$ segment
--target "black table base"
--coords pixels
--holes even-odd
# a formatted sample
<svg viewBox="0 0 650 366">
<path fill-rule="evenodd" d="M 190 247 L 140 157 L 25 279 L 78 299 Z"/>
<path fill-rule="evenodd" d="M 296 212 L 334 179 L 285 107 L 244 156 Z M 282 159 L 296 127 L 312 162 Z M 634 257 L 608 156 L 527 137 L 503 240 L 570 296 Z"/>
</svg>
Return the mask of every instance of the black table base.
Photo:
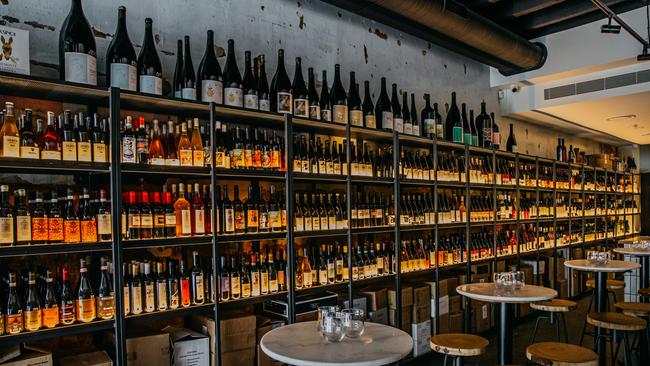
<svg viewBox="0 0 650 366">
<path fill-rule="evenodd" d="M 513 313 L 514 308 L 513 304 L 507 303 L 498 303 L 499 311 L 499 323 L 498 346 L 498 361 L 500 365 L 505 365 L 512 364 L 513 344 Z"/>
</svg>

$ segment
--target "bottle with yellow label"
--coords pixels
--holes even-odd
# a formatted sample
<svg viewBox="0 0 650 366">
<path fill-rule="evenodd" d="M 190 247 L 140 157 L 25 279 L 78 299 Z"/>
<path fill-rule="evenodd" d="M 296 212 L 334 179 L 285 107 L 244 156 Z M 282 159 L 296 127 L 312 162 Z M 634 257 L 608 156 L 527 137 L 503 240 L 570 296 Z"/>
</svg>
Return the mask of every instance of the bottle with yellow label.
<svg viewBox="0 0 650 366">
<path fill-rule="evenodd" d="M 80 259 L 80 270 L 79 285 L 76 298 L 75 300 L 77 320 L 84 323 L 90 322 L 96 319 L 96 302 L 95 295 L 93 291 L 88 277 L 85 259 Z"/>
<path fill-rule="evenodd" d="M 52 328 L 56 327 L 59 323 L 59 309 L 56 297 L 54 285 L 53 283 L 52 272 L 48 271 L 46 273 L 46 284 L 44 300 L 42 306 L 42 323 L 43 327 L 48 328 Z"/>
<path fill-rule="evenodd" d="M 23 321 L 23 308 L 16 287 L 17 285 L 16 280 L 17 276 L 15 272 L 10 272 L 8 276 L 9 288 L 7 299 L 7 305 L 5 311 L 6 334 L 16 334 L 22 332 L 24 328 Z"/>
<path fill-rule="evenodd" d="M 32 110 L 26 108 L 22 125 L 20 131 L 20 158 L 36 159 L 40 159 L 39 146 L 36 141 L 35 136 L 33 132 L 32 115 L 33 115 Z"/>
<path fill-rule="evenodd" d="M 16 158 L 20 157 L 20 141 L 19 132 L 16 124 L 16 120 L 14 114 L 14 104 L 11 102 L 6 102 L 5 107 L 6 111 L 3 123 L 0 129 L 0 157 L 12 157 Z"/>
<path fill-rule="evenodd" d="M 42 327 L 42 317 L 41 306 L 39 298 L 37 294 L 36 287 L 36 274 L 33 272 L 28 272 L 28 287 L 25 305 L 25 310 L 24 314 L 25 318 L 25 329 L 29 331 L 36 331 Z"/>
<path fill-rule="evenodd" d="M 13 244 L 15 240 L 14 235 L 14 211 L 9 202 L 9 185 L 1 185 L 0 188 L 0 246 L 14 245 Z"/>
<path fill-rule="evenodd" d="M 190 140 L 187 134 L 187 123 L 183 122 L 181 125 L 181 132 L 178 143 L 177 148 L 180 166 L 193 166 L 193 151 L 191 145 Z"/>
<path fill-rule="evenodd" d="M 204 167 L 204 157 L 205 153 L 201 136 L 200 132 L 199 119 L 194 117 L 194 121 L 190 143 L 192 151 L 193 166 L 200 167 Z"/>
<path fill-rule="evenodd" d="M 67 161 L 77 161 L 77 137 L 75 133 L 72 118 L 73 120 L 72 114 L 70 110 L 66 110 L 63 115 L 63 119 L 62 154 L 62 160 Z"/>
</svg>

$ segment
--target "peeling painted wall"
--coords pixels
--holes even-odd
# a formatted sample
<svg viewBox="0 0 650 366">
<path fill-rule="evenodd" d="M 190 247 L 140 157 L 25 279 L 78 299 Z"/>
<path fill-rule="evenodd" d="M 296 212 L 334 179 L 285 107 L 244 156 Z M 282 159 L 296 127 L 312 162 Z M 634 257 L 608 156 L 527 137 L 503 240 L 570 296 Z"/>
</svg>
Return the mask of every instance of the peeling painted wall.
<svg viewBox="0 0 650 366">
<path fill-rule="evenodd" d="M 214 30 L 216 45 L 225 48 L 227 38 L 234 38 L 238 65 L 242 71 L 244 51 L 251 50 L 255 56 L 262 53 L 267 55 L 267 72 L 270 78 L 275 70 L 277 49 L 285 48 L 288 74 L 293 77 L 293 57 L 301 56 L 304 70 L 313 66 L 320 78 L 320 70 L 327 69 L 331 84 L 334 64 L 341 63 L 343 72 L 343 82 L 347 89 L 348 71 L 355 70 L 358 81 L 370 80 L 375 100 L 379 92 L 379 77 L 386 76 L 389 83 L 397 82 L 399 89 L 415 93 L 418 99 L 418 110 L 423 106 L 422 93 L 429 92 L 433 100 L 443 104 L 449 101 L 451 90 L 457 91 L 459 100 L 478 110 L 481 99 L 487 100 L 489 110 L 496 110 L 497 92 L 489 88 L 489 68 L 483 65 L 391 28 L 316 0 L 122 0 L 85 0 L 83 4 L 85 13 L 95 33 L 99 56 L 98 67 L 101 83 L 105 65 L 104 57 L 116 25 L 118 5 L 127 6 L 127 25 L 130 38 L 138 54 L 143 37 L 145 17 L 152 17 L 156 44 L 163 66 L 164 78 L 172 79 L 175 60 L 176 41 L 188 34 L 191 39 L 193 60 L 196 69 L 204 51 L 205 35 L 208 29 Z M 57 78 L 59 28 L 69 10 L 70 0 L 0 0 L 0 23 L 29 30 L 33 74 Z M 554 157 L 558 133 L 515 120 L 515 131 L 521 151 Z M 572 143 L 591 152 L 600 152 L 600 145 L 583 139 L 572 139 L 567 135 L 567 144 Z M 509 121 L 499 120 L 505 146 Z M 220 60 L 222 67 L 225 61 L 222 48 Z"/>
</svg>

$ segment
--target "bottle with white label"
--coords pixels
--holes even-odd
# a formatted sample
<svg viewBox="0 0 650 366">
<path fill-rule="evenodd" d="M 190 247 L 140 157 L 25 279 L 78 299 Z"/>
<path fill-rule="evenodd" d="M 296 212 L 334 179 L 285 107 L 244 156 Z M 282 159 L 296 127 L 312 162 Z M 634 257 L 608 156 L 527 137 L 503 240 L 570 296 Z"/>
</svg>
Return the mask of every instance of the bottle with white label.
<svg viewBox="0 0 650 366">
<path fill-rule="evenodd" d="M 123 6 L 118 6 L 118 21 L 117 28 L 107 50 L 106 59 L 106 68 L 107 86 L 112 87 L 117 87 L 126 90 L 136 91 L 137 86 L 136 54 L 129 38 L 126 23 L 126 8 Z"/>
<path fill-rule="evenodd" d="M 392 85 L 392 94 L 391 101 L 393 116 L 393 126 L 395 131 L 400 133 L 404 133 L 404 124 L 402 112 L 398 97 L 397 86 L 394 82 Z"/>
<path fill-rule="evenodd" d="M 22 121 L 23 121 L 20 132 L 20 158 L 39 159 L 40 155 L 38 143 L 36 141 L 33 131 L 32 117 L 33 115 L 32 110 L 26 108 L 25 113 Z"/>
<path fill-rule="evenodd" d="M 191 55 L 190 48 L 190 38 L 186 35 L 184 38 L 184 51 L 183 74 L 183 80 L 181 92 L 181 96 L 183 99 L 196 100 L 196 77 L 194 71 Z"/>
<path fill-rule="evenodd" d="M 84 14 L 80 0 L 71 0 L 71 8 L 61 28 L 59 40 L 59 51 L 60 79 L 65 81 L 81 83 L 93 85 L 97 85 L 97 81 L 96 58 L 97 54 L 95 40 L 89 24 Z"/>
<path fill-rule="evenodd" d="M 255 73 L 252 66 L 251 59 L 251 51 L 245 51 L 245 68 L 243 81 L 242 83 L 243 87 L 243 91 L 244 107 L 247 109 L 253 109 L 255 110 L 259 109 L 258 87 L 258 83 L 256 79 Z"/>
<path fill-rule="evenodd" d="M 136 138 L 133 131 L 133 125 L 131 116 L 127 116 L 126 118 L 124 130 L 122 137 L 122 163 L 136 163 Z"/>
<path fill-rule="evenodd" d="M 14 245 L 13 244 L 15 240 L 14 235 L 14 211 L 12 207 L 9 202 L 9 185 L 1 185 L 0 188 L 0 246 Z"/>
<path fill-rule="evenodd" d="M 236 63 L 234 47 L 234 40 L 229 39 L 228 44 L 227 59 L 224 68 L 224 73 L 223 77 L 224 83 L 224 104 L 228 106 L 243 107 L 244 105 L 242 78 Z"/>
<path fill-rule="evenodd" d="M 207 42 L 205 52 L 198 68 L 197 79 L 197 89 L 200 93 L 202 102 L 213 102 L 219 104 L 223 104 L 223 78 L 222 71 L 214 51 L 214 32 L 211 30 L 207 30 Z"/>
<path fill-rule="evenodd" d="M 204 287 L 204 273 L 200 266 L 199 261 L 199 255 L 198 251 L 192 251 L 192 264 L 190 282 L 191 280 L 191 299 L 193 305 L 200 305 L 205 302 Z"/>
<path fill-rule="evenodd" d="M 369 85 L 369 81 L 365 80 L 364 83 L 364 98 L 362 106 L 363 114 L 363 126 L 367 128 L 373 128 L 371 129 L 377 128 L 376 123 L 375 108 L 370 94 Z"/>
<path fill-rule="evenodd" d="M 330 97 L 330 102 L 332 105 L 332 121 L 335 123 L 344 124 L 348 124 L 348 102 L 347 95 L 341 81 L 340 74 L 340 65 L 335 63 L 334 83 L 333 81 Z"/>
<path fill-rule="evenodd" d="M 25 189 L 19 189 L 14 192 L 14 194 L 16 201 L 15 211 L 16 231 L 16 244 L 22 245 L 29 244 L 32 238 L 31 221 L 31 217 L 30 212 L 27 206 Z"/>
<path fill-rule="evenodd" d="M 11 102 L 5 102 L 5 108 L 6 110 L 3 123 L 0 129 L 0 156 L 5 157 L 12 157 L 16 158 L 20 157 L 20 138 L 14 113 L 14 104 Z"/>
<path fill-rule="evenodd" d="M 285 68 L 284 61 L 284 49 L 278 49 L 278 62 L 276 71 L 271 82 L 270 91 L 271 111 L 283 114 L 292 114 L 292 110 L 293 106 L 291 90 L 291 83 Z"/>
<path fill-rule="evenodd" d="M 177 47 L 175 68 L 173 78 L 173 96 L 176 98 L 182 98 L 183 80 L 183 44 L 182 40 L 177 40 Z"/>
<path fill-rule="evenodd" d="M 297 56 L 295 66 L 294 77 L 292 87 L 293 111 L 293 115 L 305 118 L 309 118 L 308 97 L 308 92 L 302 75 L 301 58 Z"/>
<path fill-rule="evenodd" d="M 350 74 L 350 81 L 348 97 L 349 121 L 352 126 L 363 127 L 364 123 L 363 110 L 359 93 L 359 86 L 356 82 L 355 72 L 354 74 L 353 70 Z"/>
<path fill-rule="evenodd" d="M 143 93 L 148 93 L 158 95 L 162 95 L 162 66 L 157 52 L 155 46 L 152 29 L 152 18 L 145 18 L 145 32 L 143 45 L 137 60 L 138 86 L 139 84 L 138 90 Z"/>
<path fill-rule="evenodd" d="M 381 81 L 381 88 L 380 95 L 377 102 L 375 109 L 375 115 L 378 119 L 377 124 L 377 128 L 386 130 L 391 131 L 394 129 L 393 122 L 393 111 L 392 107 L 386 88 L 386 78 L 382 76 Z"/>
<path fill-rule="evenodd" d="M 271 111 L 269 89 L 269 87 L 265 67 L 265 55 L 260 55 L 255 59 L 260 73 L 256 76 L 258 80 L 258 93 L 259 109 L 263 111 Z"/>
</svg>

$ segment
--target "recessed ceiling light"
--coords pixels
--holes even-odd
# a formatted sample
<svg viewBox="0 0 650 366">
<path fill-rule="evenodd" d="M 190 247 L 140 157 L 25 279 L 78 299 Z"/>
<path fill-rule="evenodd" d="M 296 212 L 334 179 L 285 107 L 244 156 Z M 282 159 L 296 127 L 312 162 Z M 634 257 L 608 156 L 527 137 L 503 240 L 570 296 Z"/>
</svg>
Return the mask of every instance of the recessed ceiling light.
<svg viewBox="0 0 650 366">
<path fill-rule="evenodd" d="M 624 115 L 614 116 L 606 118 L 606 121 L 615 121 L 622 120 L 633 119 L 637 117 L 637 115 L 635 114 L 627 114 L 629 115 Z"/>
</svg>

